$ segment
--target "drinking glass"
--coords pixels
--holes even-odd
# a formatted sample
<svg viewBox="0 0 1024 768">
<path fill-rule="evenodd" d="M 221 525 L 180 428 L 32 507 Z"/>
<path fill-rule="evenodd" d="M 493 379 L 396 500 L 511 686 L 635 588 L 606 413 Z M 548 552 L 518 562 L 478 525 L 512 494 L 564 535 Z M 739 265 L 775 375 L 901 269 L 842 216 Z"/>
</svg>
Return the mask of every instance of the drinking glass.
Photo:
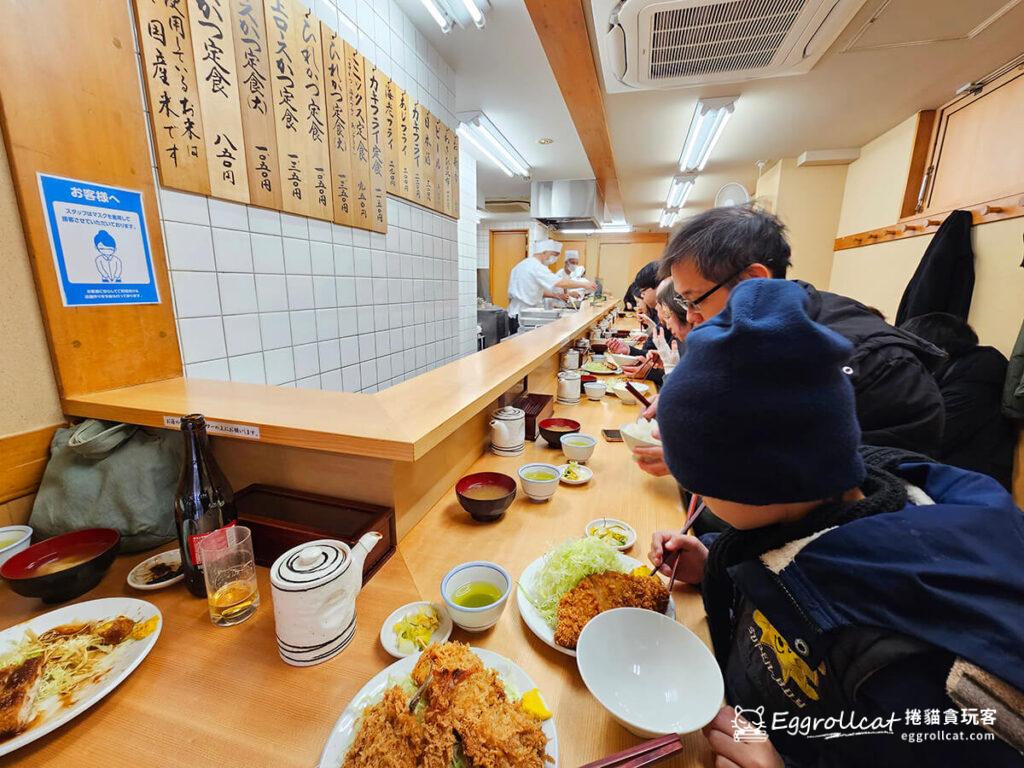
<svg viewBox="0 0 1024 768">
<path fill-rule="evenodd" d="M 254 614 L 259 605 L 259 596 L 250 528 L 236 525 L 218 530 L 202 539 L 198 544 L 198 550 L 203 569 L 211 620 L 214 625 L 224 627 L 239 624 Z"/>
</svg>

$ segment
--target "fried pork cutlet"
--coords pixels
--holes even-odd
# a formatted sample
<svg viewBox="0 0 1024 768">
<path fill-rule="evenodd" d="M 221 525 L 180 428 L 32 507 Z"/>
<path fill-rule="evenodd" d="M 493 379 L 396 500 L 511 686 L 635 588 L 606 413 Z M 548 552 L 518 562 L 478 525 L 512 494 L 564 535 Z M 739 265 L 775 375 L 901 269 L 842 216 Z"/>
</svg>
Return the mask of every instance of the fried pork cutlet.
<svg viewBox="0 0 1024 768">
<path fill-rule="evenodd" d="M 415 717 L 409 714 L 407 697 L 397 685 L 386 691 L 381 701 L 365 710 L 355 739 L 345 758 L 345 768 L 414 768 L 418 763 L 418 758 L 424 739 L 423 726 Z"/>
<path fill-rule="evenodd" d="M 457 686 L 452 706 L 456 730 L 459 735 L 464 753 L 474 768 L 542 768 L 545 764 L 547 740 L 537 719 L 525 712 L 519 704 L 508 701 L 500 678 L 494 670 L 486 670 L 472 676 Z"/>
<path fill-rule="evenodd" d="M 600 612 L 623 607 L 635 607 L 661 612 L 666 610 L 669 598 L 668 590 L 660 579 L 616 572 L 606 572 L 586 577 L 575 587 L 564 595 L 559 602 L 556 615 L 555 642 L 562 647 L 575 649 L 580 633 L 586 624 Z"/>
<path fill-rule="evenodd" d="M 0 739 L 8 738 L 24 730 L 31 720 L 37 692 L 42 677 L 43 665 L 42 655 L 24 660 L 19 664 L 11 665 L 0 670 Z"/>
</svg>

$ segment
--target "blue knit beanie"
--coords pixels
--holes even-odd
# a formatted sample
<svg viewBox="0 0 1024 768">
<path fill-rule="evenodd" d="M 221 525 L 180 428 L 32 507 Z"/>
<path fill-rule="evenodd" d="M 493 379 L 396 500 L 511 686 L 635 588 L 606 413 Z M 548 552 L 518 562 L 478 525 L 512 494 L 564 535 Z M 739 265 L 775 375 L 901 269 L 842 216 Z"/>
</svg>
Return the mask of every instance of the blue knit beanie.
<svg viewBox="0 0 1024 768">
<path fill-rule="evenodd" d="M 675 479 L 687 490 L 713 498 L 754 505 L 801 502 L 830 498 L 861 484 L 866 470 L 858 452 L 861 434 L 856 415 L 853 386 L 843 368 L 854 348 L 844 337 L 810 319 L 806 310 L 808 295 L 797 283 L 780 279 L 751 279 L 736 285 L 723 312 L 695 328 L 686 339 L 685 352 L 666 383 L 658 401 L 658 420 L 667 464 Z"/>
</svg>

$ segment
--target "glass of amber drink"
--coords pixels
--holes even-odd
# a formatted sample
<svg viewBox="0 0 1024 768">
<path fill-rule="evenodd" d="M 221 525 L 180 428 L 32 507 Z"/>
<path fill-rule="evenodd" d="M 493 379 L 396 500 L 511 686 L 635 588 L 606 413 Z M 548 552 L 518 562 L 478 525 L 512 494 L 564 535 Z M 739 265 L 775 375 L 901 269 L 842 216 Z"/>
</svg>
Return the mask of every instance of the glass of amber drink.
<svg viewBox="0 0 1024 768">
<path fill-rule="evenodd" d="M 259 606 L 259 596 L 250 528 L 234 525 L 219 530 L 203 538 L 197 546 L 204 575 L 211 621 L 214 625 L 225 627 L 241 623 L 254 614 Z"/>
</svg>

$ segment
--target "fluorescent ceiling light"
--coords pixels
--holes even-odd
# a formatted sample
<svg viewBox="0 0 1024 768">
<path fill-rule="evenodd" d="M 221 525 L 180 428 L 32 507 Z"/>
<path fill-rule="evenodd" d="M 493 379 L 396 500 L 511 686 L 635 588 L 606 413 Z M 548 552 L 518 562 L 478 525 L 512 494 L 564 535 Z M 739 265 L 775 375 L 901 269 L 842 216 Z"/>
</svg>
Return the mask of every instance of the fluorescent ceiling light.
<svg viewBox="0 0 1024 768">
<path fill-rule="evenodd" d="M 467 123 L 461 123 L 457 131 L 460 136 L 467 141 L 481 153 L 486 158 L 494 164 L 507 175 L 511 177 L 515 175 L 512 170 L 508 167 L 491 152 L 475 134 L 473 130 L 469 128 Z"/>
<path fill-rule="evenodd" d="M 698 100 L 679 161 L 679 170 L 686 172 L 698 172 L 703 170 L 730 117 L 734 110 L 736 97 Z"/>
<path fill-rule="evenodd" d="M 531 170 L 528 164 L 525 160 L 505 138 L 484 113 L 478 111 L 457 115 L 461 121 L 459 130 L 460 134 L 470 136 L 471 143 L 476 147 L 489 159 L 500 167 L 509 175 L 529 178 Z"/>
<path fill-rule="evenodd" d="M 591 234 L 611 234 L 628 233 L 632 231 L 632 227 L 627 224 L 615 224 L 611 225 L 606 225 L 599 228 L 590 228 L 568 229 L 559 230 L 560 234 L 590 235 Z"/>
<path fill-rule="evenodd" d="M 673 208 L 677 209 L 683 207 L 695 184 L 696 178 L 696 174 L 682 174 L 673 177 L 666 203 L 666 208 Z"/>
<path fill-rule="evenodd" d="M 663 211 L 658 225 L 662 228 L 671 228 L 677 221 L 679 214 L 678 209 L 672 208 L 668 208 Z"/>
<path fill-rule="evenodd" d="M 478 28 L 483 28 L 485 21 L 483 14 L 476 4 L 475 0 L 461 0 L 465 8 L 473 22 Z"/>
<path fill-rule="evenodd" d="M 421 2 L 430 14 L 434 20 L 441 28 L 443 33 L 447 34 L 452 28 L 453 21 L 446 11 L 442 8 L 437 0 L 421 0 Z"/>
</svg>

